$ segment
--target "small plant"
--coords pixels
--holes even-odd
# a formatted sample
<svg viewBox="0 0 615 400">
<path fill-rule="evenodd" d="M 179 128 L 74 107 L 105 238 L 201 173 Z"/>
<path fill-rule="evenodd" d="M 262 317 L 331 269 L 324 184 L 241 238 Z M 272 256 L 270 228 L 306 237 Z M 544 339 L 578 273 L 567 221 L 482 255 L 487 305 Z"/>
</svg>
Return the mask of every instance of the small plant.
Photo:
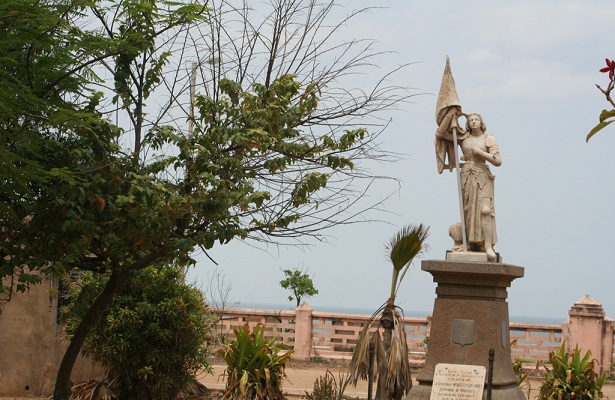
<svg viewBox="0 0 615 400">
<path fill-rule="evenodd" d="M 286 378 L 285 367 L 292 354 L 292 350 L 284 353 L 282 345 L 276 343 L 276 339 L 265 340 L 263 325 L 257 324 L 251 332 L 247 322 L 242 328 L 234 330 L 235 340 L 229 342 L 223 351 L 223 356 L 227 366 L 226 373 L 227 381 L 223 399 L 262 399 L 275 400 L 284 398 L 281 388 L 282 381 Z"/>
<path fill-rule="evenodd" d="M 523 366 L 524 360 L 517 358 L 513 363 L 513 369 L 517 377 L 517 384 L 521 389 L 525 389 L 527 399 L 530 398 L 531 386 L 530 382 L 528 378 L 528 373 L 523 370 Z"/>
<path fill-rule="evenodd" d="M 578 346 L 575 349 L 572 354 L 566 352 L 563 343 L 560 349 L 549 354 L 549 359 L 551 368 L 544 364 L 547 374 L 543 383 L 540 389 L 539 396 L 540 400 L 552 400 L 568 399 L 572 400 L 599 399 L 603 397 L 602 388 L 606 374 L 598 375 L 594 370 L 594 361 L 591 357 L 591 351 L 587 351 L 585 355 L 581 356 Z"/>
<path fill-rule="evenodd" d="M 344 393 L 351 379 L 350 374 L 343 374 L 340 372 L 337 380 L 331 371 L 327 369 L 324 376 L 320 376 L 315 380 L 313 390 L 311 394 L 306 391 L 306 394 L 301 398 L 311 400 L 346 400 L 351 398 L 345 395 Z"/>
</svg>

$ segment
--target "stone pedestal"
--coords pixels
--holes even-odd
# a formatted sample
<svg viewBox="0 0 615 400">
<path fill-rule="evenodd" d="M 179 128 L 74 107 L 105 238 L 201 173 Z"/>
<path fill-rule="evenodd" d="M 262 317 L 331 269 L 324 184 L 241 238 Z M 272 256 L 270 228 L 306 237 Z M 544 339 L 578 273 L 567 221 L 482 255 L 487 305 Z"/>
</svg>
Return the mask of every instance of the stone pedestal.
<svg viewBox="0 0 615 400">
<path fill-rule="evenodd" d="M 414 400 L 429 400 L 431 392 L 435 367 L 440 363 L 475 365 L 483 365 L 489 371 L 489 349 L 495 349 L 493 372 L 492 400 L 526 399 L 523 391 L 516 385 L 517 377 L 512 367 L 510 346 L 508 305 L 506 301 L 508 288 L 514 279 L 523 277 L 524 271 L 522 267 L 499 263 L 480 263 L 451 261 L 427 260 L 422 262 L 422 270 L 431 273 L 437 286 L 425 364 L 417 378 L 418 384 L 410 390 L 408 398 Z M 487 376 L 485 382 L 484 399 L 487 392 Z"/>
</svg>

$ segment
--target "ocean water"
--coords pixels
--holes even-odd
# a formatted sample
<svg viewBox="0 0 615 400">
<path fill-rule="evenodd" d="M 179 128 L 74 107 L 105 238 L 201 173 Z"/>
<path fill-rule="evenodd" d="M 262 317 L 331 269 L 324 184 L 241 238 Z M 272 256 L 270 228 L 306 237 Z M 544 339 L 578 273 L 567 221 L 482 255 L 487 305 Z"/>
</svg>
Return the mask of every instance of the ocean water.
<svg viewBox="0 0 615 400">
<path fill-rule="evenodd" d="M 367 315 L 371 315 L 378 310 L 374 308 L 348 307 L 343 307 L 328 305 L 309 304 L 315 311 Z M 295 310 L 295 303 L 284 303 L 286 304 L 274 303 L 246 302 L 230 302 L 229 307 L 274 310 Z M 511 315 L 509 318 L 510 322 L 541 324 L 554 324 L 561 325 L 567 318 L 562 318 L 547 316 L 519 316 Z M 403 310 L 404 316 L 408 317 L 425 318 L 432 312 L 430 311 Z"/>
</svg>

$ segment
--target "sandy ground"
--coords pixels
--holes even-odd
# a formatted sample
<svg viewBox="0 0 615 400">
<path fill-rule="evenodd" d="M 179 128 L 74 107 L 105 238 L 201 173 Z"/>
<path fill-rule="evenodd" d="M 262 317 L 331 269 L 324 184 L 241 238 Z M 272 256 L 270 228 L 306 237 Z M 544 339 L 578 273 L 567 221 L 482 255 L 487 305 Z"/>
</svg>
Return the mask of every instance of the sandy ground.
<svg viewBox="0 0 615 400">
<path fill-rule="evenodd" d="M 306 392 L 311 393 L 313 388 L 314 382 L 318 377 L 325 374 L 327 369 L 331 371 L 337 379 L 340 373 L 344 373 L 348 372 L 348 366 L 331 363 L 292 362 L 290 366 L 286 369 L 288 380 L 284 383 L 283 388 L 289 400 L 299 399 Z M 223 389 L 225 382 L 222 375 L 225 367 L 219 363 L 214 363 L 214 374 L 209 375 L 202 377 L 198 380 L 208 388 L 219 390 Z M 528 383 L 521 387 L 529 400 L 536 399 L 543 380 L 531 378 Z M 360 382 L 356 387 L 348 386 L 345 392 L 346 395 L 363 399 L 367 399 L 367 382 Z M 611 380 L 605 383 L 603 387 L 604 400 L 615 400 L 615 381 Z M 413 384 L 416 384 L 415 378 L 418 371 L 412 372 L 413 380 Z"/>
<path fill-rule="evenodd" d="M 331 363 L 324 363 L 302 362 L 293 361 L 286 369 L 287 379 L 283 385 L 283 389 L 286 395 L 291 399 L 298 399 L 307 391 L 311 393 L 316 379 L 320 376 L 325 374 L 327 369 L 331 371 L 336 379 L 339 379 L 340 375 L 348 372 L 348 368 L 342 365 Z M 219 390 L 223 389 L 225 385 L 225 381 L 223 375 L 225 366 L 219 363 L 213 364 L 214 373 L 200 378 L 199 381 L 204 384 L 207 388 Z M 367 398 L 367 382 L 360 382 L 356 387 L 348 386 L 345 392 L 346 395 L 354 397 Z"/>
<path fill-rule="evenodd" d="M 309 362 L 300 362 L 294 361 L 286 369 L 288 380 L 283 384 L 283 388 L 289 400 L 296 400 L 301 398 L 306 392 L 311 393 L 313 388 L 314 382 L 318 377 L 325 374 L 327 369 L 331 371 L 337 379 L 340 373 L 343 374 L 348 371 L 347 365 L 325 362 L 321 363 Z M 225 383 L 223 375 L 225 366 L 219 361 L 214 361 L 213 366 L 213 374 L 199 376 L 199 381 L 213 391 L 223 390 Z M 363 399 L 367 399 L 367 382 L 360 382 L 356 387 L 348 386 L 345 392 L 346 395 Z M 528 386 L 522 387 L 527 396 L 528 400 L 532 400 L 537 398 L 539 388 L 542 382 L 540 379 L 531 379 Z M 603 387 L 604 400 L 615 400 L 615 381 L 609 379 Z M 0 397 L 0 400 L 47 400 L 43 397 Z M 414 371 L 413 377 L 417 376 L 417 371 Z"/>
</svg>

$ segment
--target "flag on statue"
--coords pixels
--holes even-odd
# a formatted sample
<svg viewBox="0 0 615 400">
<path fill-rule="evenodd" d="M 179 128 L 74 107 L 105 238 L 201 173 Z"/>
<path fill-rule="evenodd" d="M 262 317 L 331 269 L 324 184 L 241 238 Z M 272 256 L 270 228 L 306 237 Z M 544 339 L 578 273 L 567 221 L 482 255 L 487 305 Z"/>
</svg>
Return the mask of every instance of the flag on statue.
<svg viewBox="0 0 615 400">
<path fill-rule="evenodd" d="M 454 145 L 452 141 L 438 137 L 438 134 L 443 135 L 451 135 L 454 128 L 458 128 L 457 121 L 462 114 L 461 104 L 457 93 L 454 79 L 452 75 L 450 64 L 450 59 L 447 57 L 436 106 L 436 111 L 435 115 L 438 128 L 435 141 L 436 157 L 438 172 L 439 174 L 447 167 L 451 172 L 455 166 Z M 464 139 L 462 135 L 459 139 Z"/>
</svg>

